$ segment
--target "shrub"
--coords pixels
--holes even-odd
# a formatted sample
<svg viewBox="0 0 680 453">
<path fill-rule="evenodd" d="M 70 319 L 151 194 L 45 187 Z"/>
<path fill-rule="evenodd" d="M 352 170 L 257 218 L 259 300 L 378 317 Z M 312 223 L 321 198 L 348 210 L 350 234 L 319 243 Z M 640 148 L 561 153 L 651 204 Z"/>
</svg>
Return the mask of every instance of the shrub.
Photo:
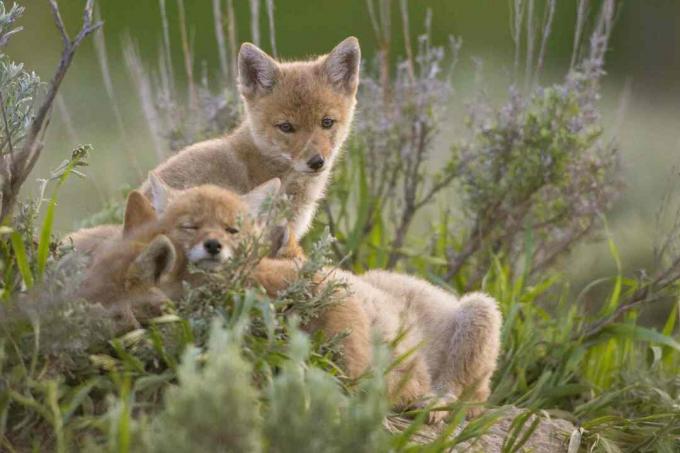
<svg viewBox="0 0 680 453">
<path fill-rule="evenodd" d="M 383 266 L 407 268 L 446 287 L 483 289 L 497 299 L 504 314 L 503 348 L 490 405 L 514 404 L 531 410 L 514 419 L 504 449 L 519 449 L 533 429 L 531 414 L 565 417 L 581 425 L 572 437 L 574 447 L 598 451 L 676 451 L 680 445 L 678 303 L 660 330 L 642 327 L 637 322 L 638 308 L 679 294 L 680 264 L 676 247 L 680 222 L 675 221 L 657 248 L 657 267 L 636 280 L 617 274 L 598 312 L 587 311 L 552 265 L 574 244 L 597 231 L 618 189 L 617 147 L 604 141 L 596 104 L 615 3 L 605 0 L 586 52 L 578 51 L 565 80 L 544 88 L 537 84 L 556 2 L 547 0 L 544 11 L 533 10 L 534 2 L 515 1 L 512 35 L 518 45 L 533 36 L 532 14 L 544 13 L 537 44 L 528 55 L 523 84 L 517 78 L 506 102 L 499 107 L 477 100 L 470 106 L 466 137 L 454 143 L 444 162 L 436 162 L 432 145 L 447 120 L 443 112 L 452 95 L 449 82 L 460 43 L 454 39 L 442 49 L 423 36 L 413 57 L 408 35 L 404 60 L 390 67 L 389 22 L 382 21 L 390 1 L 366 2 L 379 42 L 379 66 L 366 71 L 360 96 L 363 109 L 319 223 L 326 224 L 337 241 L 317 228 L 306 240 L 310 258 L 299 281 L 273 299 L 243 284 L 248 270 L 263 252 L 258 243 L 247 244 L 228 273 L 192 291 L 143 328 L 115 337 L 98 306 L 72 299 L 82 264 L 78 257 L 58 250 L 50 234 L 59 186 L 84 163 L 86 147 L 80 147 L 42 186 L 44 196 L 51 181 L 55 186 L 49 200 L 20 205 L 15 217 L 0 230 L 0 259 L 3 291 L 0 312 L 0 444 L 1 450 L 101 450 L 395 451 L 422 449 L 438 451 L 477 440 L 504 412 L 499 409 L 465 425 L 460 404 L 452 408 L 453 418 L 428 445 L 413 446 L 426 414 L 418 412 L 395 433 L 382 428 L 388 410 L 382 376 L 389 367 L 385 346 L 377 346 L 374 372 L 356 382 L 348 379 L 337 365 L 336 339 L 301 333 L 296 320 L 313 318 L 327 304 L 336 303 L 334 287 L 318 295 L 311 276 L 322 267 L 350 255 L 344 264 L 358 270 Z M 239 111 L 228 74 L 233 72 L 223 35 L 220 43 L 221 81 L 217 94 L 193 77 L 189 45 L 184 46 L 189 92 L 185 103 L 173 80 L 166 34 L 158 84 L 131 50 L 126 54 L 161 156 L 165 141 L 173 149 L 229 127 Z M 2 148 L 28 143 L 34 115 L 32 93 L 38 80 L 2 56 L 0 60 L 2 103 L 16 136 L 5 132 Z M 433 224 L 434 239 L 426 242 L 415 235 L 419 216 L 456 190 L 458 213 L 445 213 Z M 0 1 L 0 46 L 16 32 L 10 27 L 22 8 L 5 9 Z M 577 44 L 584 29 L 586 0 L 578 1 Z M 87 2 L 83 39 L 95 25 L 87 19 L 93 2 Z M 214 1 L 219 40 L 222 2 Z M 407 1 L 400 2 L 403 23 L 408 22 Z M 227 24 L 233 21 L 232 1 L 227 2 Z M 235 30 L 231 23 L 228 40 L 233 53 Z M 115 204 L 100 219 L 118 215 Z"/>
</svg>

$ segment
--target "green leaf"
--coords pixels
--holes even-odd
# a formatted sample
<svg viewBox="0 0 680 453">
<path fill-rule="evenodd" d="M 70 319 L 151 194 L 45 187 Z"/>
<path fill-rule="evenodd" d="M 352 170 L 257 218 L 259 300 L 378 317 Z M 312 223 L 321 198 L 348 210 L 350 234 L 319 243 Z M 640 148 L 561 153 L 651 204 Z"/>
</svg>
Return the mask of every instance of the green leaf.
<svg viewBox="0 0 680 453">
<path fill-rule="evenodd" d="M 15 255 L 16 262 L 20 273 L 27 288 L 31 288 L 34 283 L 33 275 L 32 275 L 23 239 L 20 233 L 16 231 L 13 231 L 10 236 L 12 245 Z"/>
<path fill-rule="evenodd" d="M 680 352 L 680 342 L 679 342 L 668 336 L 655 330 L 636 325 L 616 323 L 608 326 L 603 331 L 614 336 L 624 338 L 629 338 L 670 347 Z"/>
<path fill-rule="evenodd" d="M 42 226 L 39 239 L 37 255 L 37 275 L 39 278 L 43 275 L 49 255 L 49 251 L 57 201 L 58 191 L 77 166 L 84 165 L 88 154 L 91 149 L 91 145 L 84 145 L 75 149 L 70 160 L 65 162 L 56 172 L 57 182 L 49 201 L 45 217 Z"/>
</svg>

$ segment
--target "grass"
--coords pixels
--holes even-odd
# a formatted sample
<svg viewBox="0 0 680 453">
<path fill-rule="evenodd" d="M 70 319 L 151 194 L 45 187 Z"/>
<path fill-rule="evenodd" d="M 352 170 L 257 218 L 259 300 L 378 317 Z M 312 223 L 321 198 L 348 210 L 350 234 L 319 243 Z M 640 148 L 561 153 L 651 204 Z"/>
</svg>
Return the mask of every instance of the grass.
<svg viewBox="0 0 680 453">
<path fill-rule="evenodd" d="M 246 288 L 234 272 L 173 302 L 165 315 L 134 331 L 116 332 L 101 307 L 73 298 L 84 263 L 55 243 L 54 218 L 61 211 L 60 196 L 86 161 L 86 148 L 79 147 L 41 186 L 39 202 L 21 205 L 10 223 L 0 230 L 0 265 L 3 273 L 0 311 L 0 449 L 10 451 L 196 451 L 443 451 L 454 446 L 479 446 L 482 436 L 509 413 L 513 414 L 499 447 L 501 451 L 520 451 L 548 416 L 573 422 L 569 451 L 677 451 L 680 446 L 680 339 L 678 335 L 680 283 L 673 243 L 679 232 L 670 228 L 661 242 L 657 264 L 644 275 L 631 276 L 614 240 L 608 239 L 606 257 L 617 271 L 575 293 L 559 265 L 540 267 L 540 252 L 552 238 L 531 225 L 543 215 L 571 206 L 553 192 L 556 187 L 577 201 L 593 199 L 587 184 L 574 184 L 560 170 L 597 155 L 602 139 L 597 118 L 582 136 L 570 121 L 598 103 L 581 102 L 584 88 L 577 84 L 569 96 L 559 97 L 563 85 L 511 93 L 502 106 L 477 104 L 484 119 L 497 119 L 506 109 L 517 113 L 508 124 L 468 121 L 468 142 L 454 142 L 445 165 L 436 160 L 431 146 L 413 147 L 410 154 L 446 171 L 433 174 L 428 166 L 401 166 L 407 159 L 394 159 L 394 147 L 415 122 L 433 133 L 448 126 L 448 117 L 437 114 L 449 93 L 443 78 L 429 78 L 427 69 L 445 62 L 444 52 L 423 38 L 413 60 L 404 73 L 368 69 L 362 96 L 373 101 L 377 115 L 391 115 L 385 130 L 365 111 L 336 177 L 317 228 L 305 239 L 311 261 L 302 281 L 273 300 L 257 288 Z M 331 295 L 310 299 L 308 288 L 315 269 L 348 257 L 343 263 L 357 271 L 391 265 L 453 290 L 480 289 L 496 298 L 503 313 L 502 350 L 486 415 L 466 423 L 462 404 L 451 406 L 451 422 L 426 436 L 425 411 L 412 413 L 412 419 L 395 419 L 386 402 L 383 374 L 390 367 L 387 346 L 377 344 L 374 372 L 357 381 L 343 375 L 335 338 L 304 334 L 299 328 L 299 319 L 315 315 Z M 520 212 L 526 220 L 515 224 L 511 241 L 499 227 L 447 278 L 452 258 L 475 238 L 477 219 L 500 199 L 506 216 L 498 225 L 507 228 Z M 196 123 L 168 122 L 164 139 L 174 144 L 193 141 L 222 127 L 219 117 Z M 666 302 L 672 306 L 657 329 L 639 323 L 641 309 Z M 428 235 L 421 235 L 408 213 L 424 199 L 431 216 Z M 196 85 L 201 102 L 225 98 L 229 103 L 228 123 L 238 108 L 229 84 L 215 96 Z M 398 186 L 414 196 L 401 199 L 381 188 L 375 174 L 388 174 L 396 172 Z M 392 90 L 422 88 L 425 96 L 384 98 L 384 74 L 394 74 Z M 501 164 L 510 169 L 500 194 L 480 170 Z M 122 193 L 91 220 L 91 224 L 120 220 Z M 559 166 L 541 180 L 545 143 Z M 486 157 L 468 172 L 459 172 L 464 153 Z M 617 176 L 615 166 L 601 166 L 589 182 L 610 181 L 604 176 Z M 176 96 L 176 118 L 187 118 L 197 106 L 185 106 Z M 607 203 L 594 218 L 595 231 L 606 224 Z M 452 191 L 468 191 L 452 210 L 449 196 Z M 428 199 L 429 192 L 443 181 L 451 184 Z M 554 231 L 569 232 L 569 223 L 553 223 Z M 287 315 L 290 304 L 297 305 L 298 317 Z M 145 68 L 140 60 L 137 74 L 143 79 Z M 524 140 L 505 141 L 514 132 Z M 596 305 L 583 303 L 597 294 Z M 378 161 L 392 167 L 370 167 Z M 527 409 L 515 413 L 507 405 Z M 338 240 L 329 240 L 327 226 Z M 508 153 L 488 152 L 507 147 Z"/>
</svg>

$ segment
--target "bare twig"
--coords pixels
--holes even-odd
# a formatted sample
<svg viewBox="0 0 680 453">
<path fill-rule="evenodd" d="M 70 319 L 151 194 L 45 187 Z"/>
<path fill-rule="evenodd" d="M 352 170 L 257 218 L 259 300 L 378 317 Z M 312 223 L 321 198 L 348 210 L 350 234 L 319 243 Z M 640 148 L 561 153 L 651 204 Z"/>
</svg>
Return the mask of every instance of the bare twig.
<svg viewBox="0 0 680 453">
<path fill-rule="evenodd" d="M 333 213 L 329 203 L 325 199 L 322 204 L 326 217 L 330 235 L 335 238 L 337 237 L 337 229 Z M 332 249 L 338 260 L 342 259 L 346 256 L 340 248 L 337 241 L 332 241 L 331 244 Z"/>
<path fill-rule="evenodd" d="M 414 61 L 413 57 L 411 41 L 409 21 L 409 16 L 407 0 L 400 0 L 400 9 L 402 20 L 403 30 L 407 69 L 411 84 L 415 81 Z"/>
<path fill-rule="evenodd" d="M 193 57 L 189 40 L 186 16 L 184 4 L 184 0 L 177 0 L 178 11 L 180 32 L 181 41 L 184 60 L 185 71 L 187 76 L 187 81 L 189 97 L 189 104 L 191 109 L 193 110 L 197 108 L 197 96 L 193 68 Z"/>
<path fill-rule="evenodd" d="M 574 34 L 573 47 L 571 59 L 570 64 L 570 70 L 573 70 L 579 54 L 579 50 L 581 45 L 581 37 L 587 16 L 587 12 L 588 0 L 578 0 L 577 11 L 576 29 Z"/>
<path fill-rule="evenodd" d="M 23 30 L 23 26 L 19 26 L 12 30 L 7 32 L 3 35 L 0 38 L 0 48 L 5 46 L 13 35 Z"/>
<path fill-rule="evenodd" d="M 225 81 L 228 80 L 229 73 L 228 69 L 227 54 L 223 26 L 223 22 L 221 6 L 221 0 L 212 0 L 215 34 L 218 47 L 218 52 L 222 76 Z"/>
<path fill-rule="evenodd" d="M 233 0 L 227 0 L 227 28 L 230 50 L 230 61 L 232 80 L 233 85 L 236 87 L 238 70 L 237 69 L 237 33 L 235 16 L 233 4 Z"/>
<path fill-rule="evenodd" d="M 102 22 L 93 21 L 93 12 L 94 0 L 87 0 L 83 13 L 83 22 L 82 27 L 74 39 L 70 40 L 63 24 L 56 0 L 49 0 L 55 22 L 64 42 L 64 46 L 59 64 L 50 82 L 48 90 L 31 123 L 23 146 L 14 156 L 9 167 L 9 175 L 3 175 L 2 188 L 2 206 L 0 210 L 0 223 L 4 221 L 10 213 L 16 202 L 21 187 L 32 170 L 41 154 L 43 147 L 43 139 L 49 123 L 53 104 L 61 84 L 68 70 L 78 48 L 84 39 L 102 26 Z"/>
<path fill-rule="evenodd" d="M 267 8 L 269 28 L 270 39 L 272 55 L 276 58 L 278 58 L 278 54 L 276 42 L 275 20 L 274 15 L 274 0 L 267 0 Z"/>
<path fill-rule="evenodd" d="M 124 59 L 134 83 L 138 91 L 142 111 L 150 130 L 155 152 L 159 163 L 165 159 L 165 153 L 162 141 L 162 134 L 158 116 L 155 108 L 153 98 L 150 81 L 148 76 L 144 69 L 136 47 L 128 36 L 122 50 Z"/>
<path fill-rule="evenodd" d="M 526 65 L 524 77 L 525 85 L 525 90 L 528 90 L 530 82 L 533 64 L 535 37 L 534 14 L 534 0 L 528 0 L 527 10 L 526 33 Z"/>
<path fill-rule="evenodd" d="M 127 133 L 114 91 L 112 79 L 108 62 L 108 57 L 103 29 L 99 29 L 93 36 L 96 52 L 102 75 L 102 80 L 113 111 L 117 126 L 120 132 L 122 139 L 122 143 L 130 163 L 137 176 L 141 178 L 143 174 L 133 149 L 128 138 Z M 95 16 L 98 21 L 100 17 L 97 9 Z"/>
<path fill-rule="evenodd" d="M 626 313 L 633 309 L 645 304 L 657 301 L 662 299 L 660 294 L 666 289 L 680 280 L 680 256 L 661 274 L 651 282 L 644 284 L 633 293 L 626 302 L 620 305 L 611 315 L 596 322 L 585 328 L 583 332 L 578 335 L 579 338 L 586 339 L 592 338 L 600 333 Z"/>
<path fill-rule="evenodd" d="M 62 19 L 58 5 L 56 0 L 49 0 L 50 6 L 55 23 L 61 35 L 64 47 L 68 47 L 70 45 L 71 41 Z"/>
<path fill-rule="evenodd" d="M 521 52 L 521 46 L 522 26 L 524 15 L 524 8 L 525 4 L 523 0 L 514 0 L 510 25 L 512 39 L 515 47 L 514 66 L 514 80 L 516 84 L 519 76 L 519 68 Z"/>
<path fill-rule="evenodd" d="M 260 32 L 259 15 L 260 5 L 259 0 L 250 0 L 251 24 L 251 36 L 254 44 L 259 47 L 260 45 Z"/>
<path fill-rule="evenodd" d="M 380 83 L 383 90 L 383 97 L 386 101 L 389 99 L 390 87 L 390 58 L 391 36 L 391 22 L 390 18 L 391 10 L 391 0 L 378 0 L 378 11 L 376 12 L 373 0 L 366 0 L 369 16 L 376 40 L 377 44 L 380 78 Z"/>
<path fill-rule="evenodd" d="M 169 26 L 167 15 L 165 0 L 159 0 L 159 5 L 161 14 L 161 18 L 163 33 L 163 51 L 165 58 L 165 62 L 168 76 L 167 81 L 170 90 L 174 91 L 174 76 L 171 53 Z"/>
<path fill-rule="evenodd" d="M 13 161 L 14 150 L 11 137 L 12 134 L 10 129 L 8 120 L 7 119 L 5 103 L 4 98 L 0 90 L 0 105 L 2 112 L 2 116 L 5 130 L 9 149 L 10 151 L 10 163 L 12 159 Z"/>
<path fill-rule="evenodd" d="M 547 7 L 545 14 L 544 24 L 541 39 L 541 43 L 537 60 L 537 63 L 535 71 L 533 75 L 532 85 L 538 82 L 541 73 L 543 69 L 545 55 L 548 39 L 552 31 L 552 27 L 556 6 L 556 0 L 549 0 L 546 7 Z"/>
<path fill-rule="evenodd" d="M 677 245 L 680 240 L 680 203 L 675 209 L 672 209 L 672 200 L 677 186 L 676 180 L 680 175 L 680 167 L 676 165 L 671 172 L 673 182 L 668 189 L 662 199 L 659 208 L 656 213 L 655 218 L 656 232 L 655 236 L 657 240 L 654 245 L 654 258 L 656 266 L 661 266 L 664 258 L 673 253 L 680 255 L 680 250 L 677 250 Z M 669 215 L 670 209 L 674 210 L 671 215 L 670 224 L 667 233 L 663 234 L 665 220 Z M 664 240 L 658 240 L 661 236 Z"/>
</svg>

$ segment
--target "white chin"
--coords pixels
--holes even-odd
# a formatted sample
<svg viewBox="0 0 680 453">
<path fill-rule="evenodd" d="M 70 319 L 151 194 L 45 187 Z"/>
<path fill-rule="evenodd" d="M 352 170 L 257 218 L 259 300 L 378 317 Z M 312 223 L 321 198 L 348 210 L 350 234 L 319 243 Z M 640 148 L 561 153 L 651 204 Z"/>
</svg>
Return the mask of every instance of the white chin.
<svg viewBox="0 0 680 453">
<path fill-rule="evenodd" d="M 304 175 L 312 177 L 321 175 L 325 170 L 325 168 L 317 171 L 312 170 L 305 164 L 303 165 L 296 165 L 294 166 L 294 170 L 298 173 L 304 174 Z"/>
<path fill-rule="evenodd" d="M 218 261 L 219 260 L 208 259 L 204 259 L 194 263 L 196 266 L 204 270 L 211 271 L 217 270 L 223 266 L 224 262 Z"/>
<path fill-rule="evenodd" d="M 232 253 L 230 249 L 224 245 L 220 254 L 216 255 L 211 255 L 206 252 L 202 244 L 199 244 L 190 249 L 187 255 L 190 262 L 202 269 L 209 271 L 213 271 L 220 268 L 229 260 L 232 255 Z"/>
</svg>

